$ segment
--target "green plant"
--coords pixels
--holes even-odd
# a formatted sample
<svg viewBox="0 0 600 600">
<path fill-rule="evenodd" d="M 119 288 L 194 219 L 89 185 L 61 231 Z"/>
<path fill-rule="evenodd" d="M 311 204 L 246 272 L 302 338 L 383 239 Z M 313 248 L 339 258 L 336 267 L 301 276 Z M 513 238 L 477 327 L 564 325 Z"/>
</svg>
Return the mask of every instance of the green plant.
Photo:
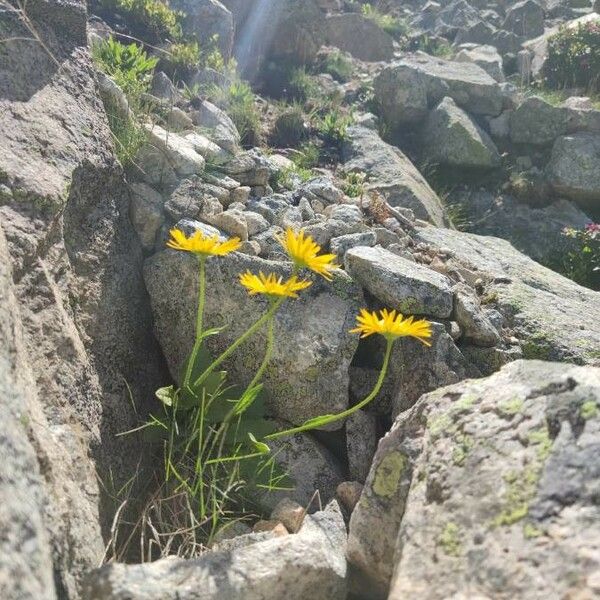
<svg viewBox="0 0 600 600">
<path fill-rule="evenodd" d="M 182 36 L 181 20 L 184 14 L 171 9 L 166 1 L 160 0 L 98 0 L 102 13 L 107 11 L 116 13 L 125 19 L 129 28 L 137 35 L 149 41 L 160 42 L 167 38 L 173 41 L 180 40 Z"/>
<path fill-rule="evenodd" d="M 444 38 L 434 37 L 424 34 L 418 38 L 414 44 L 411 44 L 411 50 L 416 51 L 418 50 L 439 58 L 450 58 L 454 53 L 451 44 L 446 40 Z"/>
<path fill-rule="evenodd" d="M 347 131 L 353 120 L 352 116 L 344 113 L 338 109 L 334 109 L 323 116 L 319 121 L 318 126 L 318 130 L 326 142 L 336 146 L 341 145 L 347 139 L 348 135 Z"/>
<path fill-rule="evenodd" d="M 556 34 L 549 39 L 548 44 L 547 58 L 544 64 L 543 74 L 545 85 L 551 88 L 582 87 L 591 92 L 600 92 L 600 19 L 573 27 L 564 27 Z"/>
<path fill-rule="evenodd" d="M 162 70 L 166 72 L 174 80 L 186 79 L 192 71 L 200 67 L 201 59 L 201 51 L 198 42 L 178 42 L 170 44 L 161 59 L 160 65 Z"/>
<path fill-rule="evenodd" d="M 274 188 L 292 190 L 300 184 L 309 180 L 314 176 L 311 169 L 300 167 L 295 164 L 291 166 L 280 170 L 276 174 L 272 179 L 271 183 Z"/>
<path fill-rule="evenodd" d="M 292 155 L 291 160 L 295 163 L 297 167 L 305 169 L 312 169 L 318 165 L 320 157 L 320 150 L 318 146 L 312 142 L 308 142 L 303 145 Z"/>
<path fill-rule="evenodd" d="M 114 80 L 127 96 L 131 104 L 137 104 L 142 93 L 148 91 L 154 69 L 158 61 L 155 57 L 148 57 L 142 46 L 133 43 L 129 44 L 123 44 L 111 37 L 92 46 L 92 56 L 97 66 Z"/>
<path fill-rule="evenodd" d="M 295 102 L 291 104 L 281 103 L 277 106 L 278 115 L 276 119 L 271 137 L 273 145 L 281 147 L 284 146 L 295 147 L 307 134 L 306 120 L 303 108 L 301 104 Z"/>
<path fill-rule="evenodd" d="M 362 172 L 349 172 L 343 174 L 343 180 L 342 189 L 346 195 L 352 198 L 361 197 L 363 196 L 365 189 L 366 174 Z"/>
<path fill-rule="evenodd" d="M 98 68 L 111 77 L 127 96 L 129 107 L 133 114 L 123 115 L 117 106 L 105 105 L 109 126 L 113 135 L 117 157 L 124 166 L 131 162 L 139 149 L 146 139 L 146 132 L 136 120 L 135 115 L 143 112 L 141 96 L 148 89 L 157 60 L 148 56 L 141 46 L 135 44 L 123 45 L 110 36 L 110 38 L 92 46 L 92 57 Z"/>
<path fill-rule="evenodd" d="M 223 88 L 212 84 L 207 90 L 207 97 L 221 108 L 225 110 L 236 126 L 239 133 L 242 144 L 247 145 L 258 145 L 262 137 L 260 113 L 256 104 L 254 94 L 249 84 L 240 79 Z"/>
<path fill-rule="evenodd" d="M 333 78 L 340 82 L 344 83 L 350 80 L 353 74 L 353 66 L 351 61 L 339 50 L 335 49 L 327 54 L 320 64 L 320 69 L 322 72 L 330 74 Z"/>
<path fill-rule="evenodd" d="M 600 290 L 600 223 L 591 223 L 582 229 L 566 228 L 562 233 L 576 247 L 567 251 L 563 259 L 562 270 L 565 275 L 580 284 L 595 290 Z"/>
<path fill-rule="evenodd" d="M 288 77 L 285 91 L 286 95 L 290 100 L 294 100 L 304 102 L 320 94 L 319 87 L 313 76 L 308 73 L 305 67 L 292 67 L 289 71 L 287 77 Z"/>
<path fill-rule="evenodd" d="M 385 14 L 370 4 L 367 3 L 362 5 L 361 10 L 363 15 L 374 22 L 391 36 L 397 39 L 406 38 L 410 32 L 410 27 L 404 20 L 389 14 Z"/>
<path fill-rule="evenodd" d="M 360 402 L 339 414 L 321 415 L 291 429 L 276 431 L 274 423 L 265 418 L 262 397 L 263 387 L 262 378 L 270 361 L 275 342 L 274 318 L 284 302 L 292 300 L 313 283 L 300 277 L 300 271 L 308 269 L 328 280 L 333 278 L 335 256 L 321 253 L 318 245 L 302 232 L 287 230 L 281 242 L 293 265 L 291 276 L 286 280 L 272 273 L 255 275 L 249 271 L 240 274 L 239 283 L 252 295 L 266 299 L 266 311 L 215 359 L 210 358 L 205 341 L 222 333 L 223 328 L 206 328 L 205 318 L 206 270 L 209 261 L 237 250 L 241 243 L 237 238 L 221 242 L 215 237 L 205 236 L 199 231 L 188 238 L 181 230 L 173 229 L 167 245 L 172 249 L 190 253 L 198 259 L 198 297 L 193 348 L 180 376 L 181 385 L 160 388 L 155 394 L 161 405 L 137 431 L 158 443 L 163 455 L 163 466 L 157 489 L 150 504 L 158 513 L 159 530 L 167 537 L 182 532 L 189 537 L 177 538 L 172 544 L 185 544 L 185 550 L 171 548 L 173 553 L 193 555 L 205 540 L 210 542 L 218 531 L 228 524 L 245 516 L 257 493 L 266 493 L 289 485 L 290 481 L 280 470 L 268 444 L 272 440 L 321 427 L 352 415 L 373 400 L 381 388 L 386 374 L 394 342 L 401 337 L 411 336 L 430 346 L 431 324 L 425 320 L 415 321 L 384 309 L 378 314 L 363 309 L 352 332 L 367 336 L 378 334 L 387 339 L 384 361 L 375 388 Z M 263 359 L 252 380 L 245 386 L 231 385 L 222 364 L 259 331 L 266 328 L 266 341 Z M 141 515 L 140 521 L 145 524 L 149 519 Z"/>
</svg>

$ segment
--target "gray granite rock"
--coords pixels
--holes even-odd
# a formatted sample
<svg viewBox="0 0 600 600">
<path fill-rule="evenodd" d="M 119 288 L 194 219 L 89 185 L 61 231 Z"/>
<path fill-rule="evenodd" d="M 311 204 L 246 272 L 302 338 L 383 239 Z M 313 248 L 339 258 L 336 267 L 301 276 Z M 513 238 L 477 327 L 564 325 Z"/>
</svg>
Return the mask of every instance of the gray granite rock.
<svg viewBox="0 0 600 600">
<path fill-rule="evenodd" d="M 199 558 L 188 560 L 173 557 L 142 565 L 110 564 L 89 575 L 85 592 L 87 600 L 206 600 L 261 600 L 281 598 L 292 600 L 344 600 L 347 594 L 345 548 L 346 544 L 346 528 L 337 502 L 332 502 L 322 511 L 305 517 L 304 523 L 298 534 L 274 538 L 230 551 L 210 552 Z"/>
<path fill-rule="evenodd" d="M 426 119 L 423 131 L 423 151 L 425 156 L 435 164 L 470 169 L 490 169 L 500 166 L 500 155 L 494 143 L 486 132 L 463 110 L 462 111 L 451 98 L 447 97 L 431 111 Z"/>
<path fill-rule="evenodd" d="M 356 247 L 348 251 L 345 256 L 345 267 L 350 276 L 390 309 L 395 309 L 404 314 L 425 315 L 446 318 L 452 314 L 453 298 L 450 279 L 428 268 L 402 258 L 383 248 Z"/>
<path fill-rule="evenodd" d="M 363 492 L 351 518 L 347 558 L 364 577 L 363 586 L 372 593 L 364 596 L 394 599 L 413 597 L 439 600 L 443 598 L 546 597 L 561 597 L 575 592 L 587 598 L 597 594 L 600 560 L 596 548 L 600 535 L 598 507 L 595 501 L 600 475 L 595 459 L 599 441 L 600 373 L 598 369 L 537 361 L 516 361 L 487 379 L 467 381 L 430 393 L 397 419 L 390 433 L 381 441 Z"/>
<path fill-rule="evenodd" d="M 345 145 L 343 152 L 345 163 L 344 168 L 348 171 L 366 172 L 370 177 L 365 187 L 368 190 L 374 190 L 382 194 L 392 206 L 409 208 L 419 218 L 440 226 L 448 224 L 440 199 L 417 169 L 399 149 L 383 141 L 375 131 L 359 126 L 353 126 L 348 129 L 349 140 Z"/>
<path fill-rule="evenodd" d="M 520 342 L 525 358 L 533 358 L 595 364 L 600 361 L 600 326 L 596 317 L 599 293 L 580 286 L 568 279 L 540 265 L 514 249 L 508 242 L 496 238 L 428 227 L 418 232 L 417 239 L 434 247 L 447 249 L 452 255 L 446 262 L 447 266 L 457 270 L 469 285 L 474 286 L 478 279 L 485 283 L 488 306 L 498 309 L 506 319 L 509 326 Z"/>
</svg>

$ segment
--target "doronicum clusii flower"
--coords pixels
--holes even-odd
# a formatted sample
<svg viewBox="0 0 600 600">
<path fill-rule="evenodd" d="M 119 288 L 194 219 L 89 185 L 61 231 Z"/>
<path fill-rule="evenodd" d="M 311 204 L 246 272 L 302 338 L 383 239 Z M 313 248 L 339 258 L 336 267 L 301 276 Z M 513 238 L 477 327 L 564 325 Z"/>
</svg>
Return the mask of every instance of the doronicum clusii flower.
<svg viewBox="0 0 600 600">
<path fill-rule="evenodd" d="M 248 291 L 250 295 L 263 294 L 272 297 L 283 297 L 298 298 L 297 292 L 307 288 L 313 283 L 305 280 L 299 280 L 295 275 L 286 281 L 272 273 L 266 275 L 261 271 L 258 276 L 248 271 L 240 275 L 240 282 Z"/>
<path fill-rule="evenodd" d="M 313 239 L 302 231 L 296 233 L 292 228 L 287 228 L 285 235 L 280 241 L 285 250 L 296 266 L 300 268 L 307 268 L 329 280 L 332 279 L 331 271 L 340 266 L 334 263 L 336 256 L 333 254 L 320 254 L 321 248 Z"/>
<path fill-rule="evenodd" d="M 400 337 L 413 337 L 417 339 L 427 346 L 432 346 L 428 340 L 432 337 L 431 323 L 424 319 L 415 320 L 413 316 L 406 317 L 394 310 L 389 311 L 386 309 L 381 310 L 378 315 L 376 311 L 370 312 L 365 309 L 361 309 L 360 313 L 357 317 L 357 326 L 351 332 L 361 334 L 361 338 L 365 338 L 373 334 L 379 334 L 385 337 L 388 341 L 392 341 Z"/>
<path fill-rule="evenodd" d="M 186 237 L 185 233 L 179 229 L 175 228 L 170 230 L 171 238 L 167 241 L 167 246 L 173 249 L 190 252 L 204 257 L 211 256 L 224 256 L 240 248 L 241 242 L 239 238 L 234 238 L 221 242 L 218 235 L 210 236 L 205 235 L 199 230 L 193 233 L 190 237 Z"/>
</svg>

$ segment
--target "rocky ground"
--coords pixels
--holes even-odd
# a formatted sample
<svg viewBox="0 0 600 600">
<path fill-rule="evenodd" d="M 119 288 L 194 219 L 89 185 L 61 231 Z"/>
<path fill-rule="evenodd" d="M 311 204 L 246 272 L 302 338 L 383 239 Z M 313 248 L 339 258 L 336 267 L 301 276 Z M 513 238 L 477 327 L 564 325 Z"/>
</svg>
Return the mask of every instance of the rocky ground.
<svg viewBox="0 0 600 600">
<path fill-rule="evenodd" d="M 558 102 L 530 88 L 543 71 L 549 37 L 561 28 L 600 19 L 599 7 L 585 1 L 381 1 L 374 8 L 411 26 L 401 38 L 391 35 L 357 2 L 333 0 L 202 0 L 170 3 L 186 13 L 186 35 L 217 40 L 222 57 L 236 56 L 239 72 L 253 83 L 263 137 L 254 140 L 236 126 L 232 110 L 201 90 L 207 81 L 226 89 L 235 77 L 206 67 L 188 74 L 186 86 L 157 67 L 144 101 L 153 108 L 138 120 L 145 133 L 131 161 L 122 161 L 106 114 L 132 115 L 131 99 L 91 60 L 91 45 L 128 28 L 100 3 L 0 0 L 0 457 L 0 596 L 15 600 L 196 599 L 543 598 L 583 600 L 600 597 L 600 296 L 556 271 L 556 254 L 569 252 L 563 229 L 587 227 L 600 216 L 600 105 L 581 90 L 566 91 Z M 115 435 L 132 428 L 155 406 L 154 390 L 177 380 L 193 343 L 198 267 L 193 257 L 164 248 L 170 227 L 242 239 L 240 251 L 208 264 L 207 326 L 230 325 L 208 348 L 219 353 L 265 310 L 236 283 L 240 271 L 290 273 L 278 239 L 286 228 L 303 229 L 341 263 L 332 283 L 318 281 L 276 316 L 277 345 L 265 379 L 268 415 L 284 427 L 356 404 L 374 386 L 383 358 L 383 343 L 349 334 L 359 309 L 388 307 L 432 321 L 432 348 L 406 338 L 395 345 L 388 377 L 375 402 L 332 430 L 297 434 L 279 447 L 278 461 L 292 474 L 296 488 L 264 499 L 265 513 L 253 529 L 244 524 L 196 559 L 169 557 L 141 564 L 108 561 L 122 490 L 133 474 L 160 462 L 141 437 Z M 338 97 L 340 118 L 333 141 L 301 116 L 299 129 L 284 124 L 299 115 L 276 100 L 278 80 L 268 65 L 307 64 L 320 92 Z M 266 338 L 260 333 L 225 366 L 239 384 L 248 384 L 260 363 Z M 353 73 L 342 82 L 315 67 L 340 50 Z M 296 164 L 301 141 L 319 146 L 320 156 L 307 175 Z"/>
</svg>

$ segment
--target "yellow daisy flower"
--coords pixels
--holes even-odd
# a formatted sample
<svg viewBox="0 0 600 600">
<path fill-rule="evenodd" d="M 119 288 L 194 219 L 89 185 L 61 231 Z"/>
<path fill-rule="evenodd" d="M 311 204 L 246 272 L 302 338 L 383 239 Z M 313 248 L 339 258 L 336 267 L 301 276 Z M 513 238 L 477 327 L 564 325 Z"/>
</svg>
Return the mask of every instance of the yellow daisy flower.
<svg viewBox="0 0 600 600">
<path fill-rule="evenodd" d="M 209 256 L 224 256 L 240 248 L 241 242 L 239 238 L 233 238 L 220 243 L 218 234 L 209 237 L 199 230 L 195 231 L 189 239 L 182 230 L 175 228 L 170 230 L 171 238 L 167 241 L 167 246 L 173 249 L 190 252 L 198 255 Z"/>
<path fill-rule="evenodd" d="M 303 231 L 296 233 L 292 228 L 287 228 L 285 236 L 279 240 L 282 245 L 294 263 L 301 268 L 307 268 L 322 276 L 328 280 L 332 279 L 331 271 L 340 266 L 333 262 L 336 258 L 335 254 L 323 254 L 319 255 L 321 248 L 311 237 L 306 235 Z"/>
<path fill-rule="evenodd" d="M 394 310 L 390 311 L 386 309 L 379 311 L 379 317 L 376 311 L 370 312 L 365 309 L 361 309 L 360 313 L 357 317 L 357 327 L 351 330 L 351 333 L 360 333 L 362 339 L 373 334 L 380 334 L 390 341 L 401 337 L 414 337 L 426 345 L 431 347 L 431 343 L 427 340 L 432 337 L 431 323 L 424 319 L 414 320 L 414 316 L 406 317 Z"/>
<path fill-rule="evenodd" d="M 297 292 L 307 288 L 313 283 L 305 280 L 300 280 L 295 276 L 284 282 L 281 277 L 277 277 L 275 274 L 271 273 L 266 276 L 261 271 L 258 276 L 248 271 L 240 275 L 240 282 L 248 291 L 250 295 L 263 294 L 272 297 L 283 297 L 298 298 Z"/>
</svg>

